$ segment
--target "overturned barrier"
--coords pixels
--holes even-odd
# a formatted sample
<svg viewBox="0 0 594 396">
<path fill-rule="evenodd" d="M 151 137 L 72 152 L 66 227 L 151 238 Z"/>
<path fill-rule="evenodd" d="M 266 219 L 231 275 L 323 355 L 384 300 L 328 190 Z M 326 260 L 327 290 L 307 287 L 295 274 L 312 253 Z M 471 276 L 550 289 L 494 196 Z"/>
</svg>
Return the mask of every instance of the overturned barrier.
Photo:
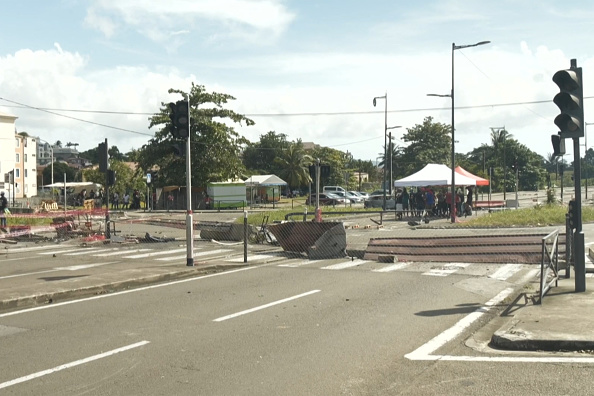
<svg viewBox="0 0 594 396">
<path fill-rule="evenodd" d="M 277 224 L 269 225 L 268 229 L 274 236 L 284 251 L 306 253 L 309 259 L 317 259 L 338 258 L 346 256 L 346 234 L 344 226 L 342 222 L 288 222 Z"/>
<path fill-rule="evenodd" d="M 214 223 L 202 222 L 195 225 L 195 228 L 200 231 L 200 238 L 205 239 L 221 241 L 243 241 L 244 237 L 244 224 L 220 223 Z"/>
</svg>

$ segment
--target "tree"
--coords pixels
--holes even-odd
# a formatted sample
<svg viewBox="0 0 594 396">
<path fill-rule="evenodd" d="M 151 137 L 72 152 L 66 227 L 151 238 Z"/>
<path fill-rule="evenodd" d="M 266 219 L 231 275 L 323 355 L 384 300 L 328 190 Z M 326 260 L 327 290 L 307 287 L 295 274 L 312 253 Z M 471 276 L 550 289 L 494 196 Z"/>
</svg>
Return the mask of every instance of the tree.
<svg viewBox="0 0 594 396">
<path fill-rule="evenodd" d="M 62 142 L 59 140 L 57 140 L 54 144 L 53 146 L 55 147 L 62 148 Z"/>
<path fill-rule="evenodd" d="M 54 162 L 53 167 L 54 179 L 53 177 L 54 183 L 64 181 L 64 174 L 66 174 L 66 182 L 74 182 L 77 171 L 73 168 L 62 162 Z M 44 168 L 42 172 L 44 184 L 50 184 L 52 179 L 52 168 L 50 164 Z"/>
<path fill-rule="evenodd" d="M 177 93 L 190 102 L 191 129 L 190 134 L 191 141 L 192 185 L 197 186 L 205 186 L 210 182 L 217 182 L 235 178 L 244 173 L 245 169 L 241 160 L 241 148 L 250 142 L 235 131 L 233 127 L 221 121 L 228 120 L 239 124 L 244 123 L 248 126 L 255 124 L 252 120 L 231 110 L 225 109 L 224 105 L 235 98 L 230 95 L 213 92 L 206 92 L 204 86 L 193 84 L 189 94 L 183 91 L 170 89 L 168 93 Z M 173 145 L 175 141 L 171 134 L 172 127 L 170 117 L 170 109 L 166 103 L 162 103 L 159 113 L 149 118 L 151 128 L 156 127 L 160 128 L 152 139 L 138 150 L 137 158 L 140 168 L 146 171 L 156 166 L 160 169 L 160 176 L 167 185 L 186 185 L 185 158 L 175 156 L 173 152 Z"/>
<path fill-rule="evenodd" d="M 411 128 L 407 128 L 407 132 L 403 135 L 402 140 L 410 144 L 402 149 L 402 154 L 398 160 L 398 169 L 403 171 L 402 175 L 411 174 L 421 169 L 428 163 L 435 163 L 451 165 L 451 138 L 450 134 L 451 130 L 451 126 L 445 124 L 433 122 L 433 117 L 426 117 L 421 125 L 418 124 Z"/>
<path fill-rule="evenodd" d="M 250 143 L 243 153 L 243 162 L 245 166 L 251 173 L 268 174 L 277 174 L 279 173 L 275 159 L 281 156 L 283 150 L 289 146 L 285 134 L 278 134 L 273 131 L 271 131 L 266 134 L 260 136 L 260 141 L 256 143 Z"/>
<path fill-rule="evenodd" d="M 121 161 L 110 159 L 109 164 L 110 170 L 116 171 L 116 186 L 110 187 L 110 191 L 116 191 L 121 194 L 127 192 L 137 189 L 142 191 L 146 188 L 146 184 L 143 178 L 143 175 L 138 172 L 134 172 L 131 168 Z M 105 186 L 106 180 L 106 175 L 97 168 L 93 169 L 87 169 L 83 170 L 83 174 L 86 181 L 97 183 Z"/>
<path fill-rule="evenodd" d="M 278 174 L 282 179 L 286 181 L 291 191 L 295 188 L 305 185 L 311 182 L 308 166 L 312 163 L 312 158 L 304 152 L 302 143 L 299 141 L 298 143 L 290 144 L 288 148 L 285 151 L 281 152 L 281 156 L 275 159 L 275 163 L 279 166 L 279 170 Z"/>
</svg>

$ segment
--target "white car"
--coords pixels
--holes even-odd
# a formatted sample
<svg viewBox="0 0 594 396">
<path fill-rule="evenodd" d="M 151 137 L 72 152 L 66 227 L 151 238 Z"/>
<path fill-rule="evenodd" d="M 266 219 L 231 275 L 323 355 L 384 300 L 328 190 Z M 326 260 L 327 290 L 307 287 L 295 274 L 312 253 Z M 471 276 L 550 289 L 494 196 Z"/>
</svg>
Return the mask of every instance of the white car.
<svg viewBox="0 0 594 396">
<path fill-rule="evenodd" d="M 334 191 L 332 194 L 337 195 L 352 203 L 359 203 L 363 201 L 361 197 L 354 195 L 349 192 Z"/>
</svg>

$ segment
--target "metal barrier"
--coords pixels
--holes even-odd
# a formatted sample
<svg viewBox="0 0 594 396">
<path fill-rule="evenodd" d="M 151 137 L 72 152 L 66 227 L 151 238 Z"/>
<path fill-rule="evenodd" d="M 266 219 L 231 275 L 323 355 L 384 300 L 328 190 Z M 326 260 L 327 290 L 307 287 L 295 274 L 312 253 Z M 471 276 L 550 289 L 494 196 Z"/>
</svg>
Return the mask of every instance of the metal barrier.
<svg viewBox="0 0 594 396">
<path fill-rule="evenodd" d="M 574 263 L 574 248 L 573 250 L 574 244 L 574 237 L 573 231 L 569 223 L 569 214 L 566 214 L 566 252 L 565 257 L 566 259 L 565 278 L 570 278 L 571 267 Z"/>
<path fill-rule="evenodd" d="M 555 230 L 546 236 L 542 238 L 542 249 L 541 266 L 540 283 L 539 300 L 538 304 L 542 304 L 542 300 L 545 295 L 550 289 L 554 281 L 556 287 L 558 284 L 558 251 L 559 231 Z M 551 280 L 548 280 L 551 270 L 553 275 Z"/>
</svg>

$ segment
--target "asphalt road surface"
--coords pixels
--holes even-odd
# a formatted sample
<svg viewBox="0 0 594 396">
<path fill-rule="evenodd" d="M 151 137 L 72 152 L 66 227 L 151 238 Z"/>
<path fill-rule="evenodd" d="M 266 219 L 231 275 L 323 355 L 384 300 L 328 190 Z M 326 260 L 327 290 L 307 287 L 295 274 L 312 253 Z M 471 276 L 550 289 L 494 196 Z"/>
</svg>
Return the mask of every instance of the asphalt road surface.
<svg viewBox="0 0 594 396">
<path fill-rule="evenodd" d="M 470 337 L 479 346 L 482 333 L 506 302 L 505 297 L 535 274 L 533 266 L 477 265 L 440 266 L 384 266 L 372 262 L 337 260 L 315 262 L 292 260 L 259 265 L 181 281 L 26 310 L 0 314 L 0 338 L 1 348 L 0 393 L 26 395 L 172 395 L 367 395 L 552 394 L 588 394 L 590 364 L 550 364 L 545 362 L 497 361 L 500 353 L 466 345 Z"/>
</svg>

